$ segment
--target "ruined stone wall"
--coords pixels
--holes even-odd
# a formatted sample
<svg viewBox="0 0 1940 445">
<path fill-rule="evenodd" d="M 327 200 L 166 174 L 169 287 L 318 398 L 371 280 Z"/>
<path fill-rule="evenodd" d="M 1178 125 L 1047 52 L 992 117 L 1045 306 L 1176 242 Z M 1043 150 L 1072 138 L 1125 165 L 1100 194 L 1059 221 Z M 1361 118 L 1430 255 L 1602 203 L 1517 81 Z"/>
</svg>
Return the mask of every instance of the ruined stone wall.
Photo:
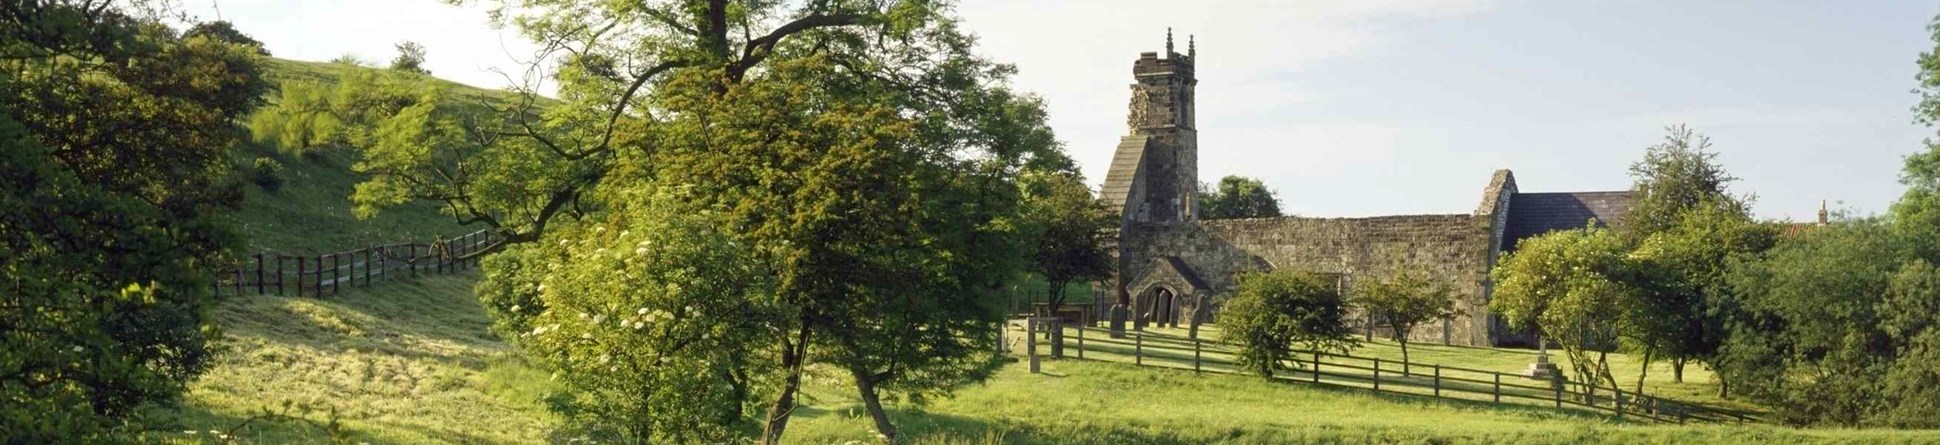
<svg viewBox="0 0 1940 445">
<path fill-rule="evenodd" d="M 1155 273 L 1166 255 L 1180 258 L 1207 287 L 1215 303 L 1231 296 L 1238 272 L 1273 269 L 1340 274 L 1350 293 L 1354 279 L 1388 274 L 1399 268 L 1422 269 L 1456 289 L 1456 306 L 1463 314 L 1446 325 L 1436 323 L 1416 329 L 1412 341 L 1482 346 L 1490 344 L 1484 288 L 1492 240 L 1490 217 L 1463 214 L 1394 216 L 1359 218 L 1313 218 L 1291 217 L 1201 221 L 1196 224 L 1172 225 L 1130 224 L 1122 235 L 1128 291 L 1135 299 L 1155 286 L 1169 286 L 1176 292 L 1190 292 L 1187 284 L 1168 273 Z"/>
</svg>

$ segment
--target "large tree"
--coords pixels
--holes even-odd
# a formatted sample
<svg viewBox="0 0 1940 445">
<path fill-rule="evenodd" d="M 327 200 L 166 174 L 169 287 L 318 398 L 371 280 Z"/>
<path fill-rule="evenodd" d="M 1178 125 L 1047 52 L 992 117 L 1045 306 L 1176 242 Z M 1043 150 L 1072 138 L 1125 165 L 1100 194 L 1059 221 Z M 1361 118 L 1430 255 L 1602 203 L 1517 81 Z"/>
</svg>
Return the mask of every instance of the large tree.
<svg viewBox="0 0 1940 445">
<path fill-rule="evenodd" d="M 1718 161 L 1709 138 L 1683 125 L 1669 127 L 1662 142 L 1647 148 L 1643 157 L 1629 167 L 1636 203 L 1617 225 L 1620 235 L 1636 249 L 1637 267 L 1631 285 L 1640 293 L 1625 310 L 1630 320 L 1623 335 L 1626 348 L 1643 355 L 1637 387 L 1640 392 L 1652 360 L 1670 359 L 1676 379 L 1681 381 L 1685 362 L 1696 360 L 1709 363 L 1725 333 L 1721 325 L 1732 304 L 1720 278 L 1728 257 L 1753 254 L 1770 246 L 1772 232 L 1751 219 L 1749 197 L 1733 195 L 1727 187 L 1735 180 Z"/>
<path fill-rule="evenodd" d="M 532 70 L 559 85 L 555 98 L 541 98 L 528 89 L 495 113 L 482 116 L 429 95 L 395 94 L 396 112 L 363 120 L 371 137 L 356 168 L 372 175 L 352 197 L 365 214 L 411 200 L 437 200 L 459 220 L 493 227 L 508 245 L 557 242 L 552 230 L 613 211 L 602 190 L 653 186 L 706 219 L 776 280 L 772 291 L 779 316 L 763 320 L 764 347 L 750 353 L 747 370 L 773 370 L 772 383 L 745 397 L 766 397 L 763 442 L 778 442 L 795 407 L 804 368 L 816 362 L 848 372 L 883 436 L 895 437 L 880 395 L 921 398 L 988 375 L 997 324 L 996 289 L 1022 266 L 1016 176 L 1067 162 L 1056 146 L 1038 100 L 1006 89 L 1011 68 L 978 58 L 944 2 L 847 0 L 794 3 L 717 0 L 622 2 L 534 0 L 498 2 L 497 14 L 546 47 Z M 518 289 L 556 273 L 521 260 L 486 270 L 490 282 Z M 720 277 L 679 275 L 665 277 L 668 286 Z M 625 250 L 632 246 L 588 244 L 575 249 Z"/>
<path fill-rule="evenodd" d="M 1226 219 L 1282 216 L 1276 193 L 1266 187 L 1260 179 L 1234 175 L 1230 175 L 1222 178 L 1215 187 L 1201 185 L 1198 199 L 1201 217 L 1205 219 Z"/>
<path fill-rule="evenodd" d="M 231 150 L 244 134 L 234 122 L 257 104 L 265 90 L 257 50 L 202 36 L 186 38 L 121 2 L 0 2 L 0 104 L 0 197 L 0 293 L 0 425 L 0 443 L 92 442 L 140 404 L 171 399 L 212 364 L 209 271 L 224 258 L 233 237 L 215 213 L 239 205 L 242 185 L 230 174 Z"/>
</svg>

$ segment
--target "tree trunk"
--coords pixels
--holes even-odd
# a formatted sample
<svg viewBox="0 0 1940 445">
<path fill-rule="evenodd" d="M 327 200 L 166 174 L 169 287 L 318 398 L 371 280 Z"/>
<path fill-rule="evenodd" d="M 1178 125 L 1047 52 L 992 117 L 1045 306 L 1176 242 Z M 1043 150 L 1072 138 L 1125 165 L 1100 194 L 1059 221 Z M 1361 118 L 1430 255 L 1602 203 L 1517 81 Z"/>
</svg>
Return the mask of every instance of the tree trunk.
<svg viewBox="0 0 1940 445">
<path fill-rule="evenodd" d="M 1406 337 L 1397 335 L 1403 356 L 1404 372 L 1404 377 L 1411 376 L 1411 362 L 1409 356 L 1408 346 Z"/>
<path fill-rule="evenodd" d="M 1651 361 L 1654 351 L 1650 348 L 1646 348 L 1642 362 L 1642 365 L 1636 386 L 1636 393 L 1641 394 L 1644 392 L 1645 378 L 1647 376 Z"/>
<path fill-rule="evenodd" d="M 780 441 L 796 403 L 796 395 L 800 387 L 810 331 L 807 318 L 803 316 L 802 325 L 799 329 L 797 343 L 791 344 L 784 338 L 782 342 L 782 368 L 787 374 L 775 403 L 770 409 L 766 417 L 761 441 L 762 445 L 779 445 Z"/>
<path fill-rule="evenodd" d="M 1047 305 L 1049 309 L 1049 316 L 1060 321 L 1053 323 L 1052 329 L 1047 329 L 1047 338 L 1050 342 L 1050 356 L 1054 358 L 1063 358 L 1062 327 L 1060 311 L 1065 299 L 1064 289 L 1068 281 L 1063 280 L 1051 281 L 1049 292 L 1049 301 Z"/>
<path fill-rule="evenodd" d="M 879 433 L 887 443 L 894 443 L 897 436 L 897 431 L 886 415 L 876 390 L 876 376 L 870 374 L 867 370 L 852 367 L 851 372 L 855 379 L 860 396 L 863 400 L 866 408 L 873 420 Z"/>
<path fill-rule="evenodd" d="M 1673 366 L 1674 382 L 1679 383 L 1684 383 L 1683 374 L 1684 366 L 1687 360 L 1683 358 L 1677 358 L 1672 361 Z"/>
</svg>

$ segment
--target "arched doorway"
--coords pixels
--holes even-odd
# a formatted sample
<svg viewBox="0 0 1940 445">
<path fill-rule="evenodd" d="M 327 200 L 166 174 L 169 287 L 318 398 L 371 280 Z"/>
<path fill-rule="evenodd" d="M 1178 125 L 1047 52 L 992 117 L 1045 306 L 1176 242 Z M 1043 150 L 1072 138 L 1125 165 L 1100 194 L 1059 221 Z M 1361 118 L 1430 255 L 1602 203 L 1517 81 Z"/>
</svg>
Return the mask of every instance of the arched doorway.
<svg viewBox="0 0 1940 445">
<path fill-rule="evenodd" d="M 1141 327 L 1146 324 L 1156 324 L 1160 326 L 1177 327 L 1180 319 L 1184 313 L 1182 307 L 1185 298 L 1176 292 L 1169 286 L 1161 284 L 1149 287 L 1135 298 L 1135 320 Z"/>
</svg>

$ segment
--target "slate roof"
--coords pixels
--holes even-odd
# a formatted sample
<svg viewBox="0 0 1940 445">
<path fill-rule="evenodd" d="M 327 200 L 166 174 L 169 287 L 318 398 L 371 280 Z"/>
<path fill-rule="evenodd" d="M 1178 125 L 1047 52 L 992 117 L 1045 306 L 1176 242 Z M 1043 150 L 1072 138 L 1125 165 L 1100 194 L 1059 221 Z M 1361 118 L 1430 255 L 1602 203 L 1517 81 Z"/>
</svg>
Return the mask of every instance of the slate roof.
<svg viewBox="0 0 1940 445">
<path fill-rule="evenodd" d="M 1503 251 L 1513 251 L 1516 243 L 1524 239 L 1552 231 L 1583 228 L 1593 218 L 1599 227 L 1607 227 L 1617 222 L 1633 205 L 1633 194 L 1628 191 L 1606 191 L 1602 192 L 1521 193 L 1512 194 L 1503 239 Z"/>
<path fill-rule="evenodd" d="M 1114 209 L 1121 209 L 1129 204 L 1127 201 L 1142 162 L 1148 138 L 1141 135 L 1130 135 L 1122 138 L 1116 150 L 1105 181 L 1100 190 L 1101 197 L 1106 204 Z"/>
<path fill-rule="evenodd" d="M 1213 289 L 1209 286 L 1194 273 L 1190 267 L 1179 258 L 1175 256 L 1165 256 L 1163 258 L 1172 269 L 1191 286 L 1196 290 L 1210 290 Z"/>
</svg>

